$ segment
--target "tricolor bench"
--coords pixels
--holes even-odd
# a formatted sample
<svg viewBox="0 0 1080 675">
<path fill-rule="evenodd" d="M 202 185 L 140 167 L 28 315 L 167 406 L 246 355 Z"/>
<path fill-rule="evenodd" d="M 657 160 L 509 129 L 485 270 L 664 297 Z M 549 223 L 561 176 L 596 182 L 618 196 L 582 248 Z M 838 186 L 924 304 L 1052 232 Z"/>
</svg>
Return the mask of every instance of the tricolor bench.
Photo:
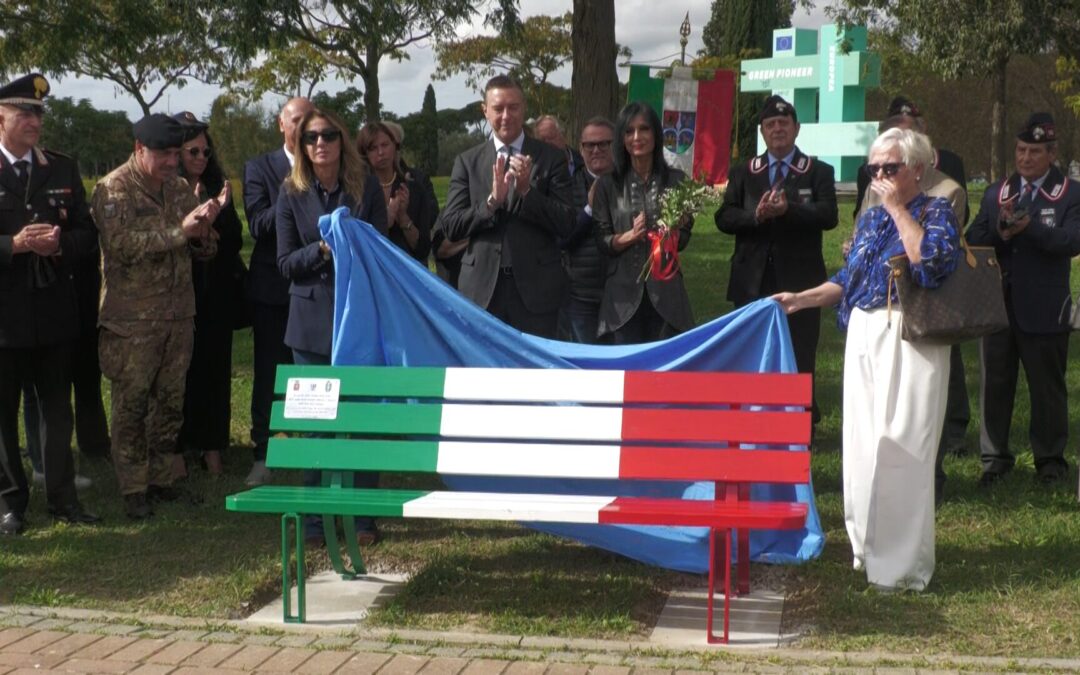
<svg viewBox="0 0 1080 675">
<path fill-rule="evenodd" d="M 709 602 L 706 627 L 709 642 L 728 642 L 732 531 L 736 533 L 739 593 L 749 592 L 749 529 L 803 529 L 808 511 L 807 503 L 750 501 L 751 483 L 807 484 L 810 478 L 810 453 L 790 449 L 810 442 L 811 381 L 809 375 L 519 369 L 283 366 L 278 369 L 273 408 L 267 466 L 278 469 L 322 469 L 323 487 L 264 485 L 226 498 L 227 510 L 281 514 L 284 621 L 305 621 L 303 514 L 322 514 L 329 555 L 336 571 L 348 577 L 366 573 L 353 533 L 353 516 L 709 527 L 710 531 Z M 538 494 L 516 494 L 352 488 L 345 476 L 353 470 L 499 476 L 716 482 L 715 500 Z M 723 636 L 713 634 L 713 610 L 716 576 L 722 572 L 724 593 Z M 289 524 L 295 529 L 297 614 L 290 614 Z M 343 565 L 332 515 L 343 517 L 351 570 Z"/>
</svg>

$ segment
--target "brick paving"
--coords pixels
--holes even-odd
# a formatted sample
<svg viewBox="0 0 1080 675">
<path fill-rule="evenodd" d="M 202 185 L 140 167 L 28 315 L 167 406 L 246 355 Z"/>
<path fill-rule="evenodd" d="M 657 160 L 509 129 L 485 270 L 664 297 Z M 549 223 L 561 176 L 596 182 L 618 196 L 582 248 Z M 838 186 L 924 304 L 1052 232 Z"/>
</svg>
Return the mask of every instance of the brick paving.
<svg viewBox="0 0 1080 675">
<path fill-rule="evenodd" d="M 396 633 L 321 631 L 316 627 L 249 632 L 237 624 L 200 629 L 197 621 L 165 618 L 151 620 L 77 610 L 53 610 L 0 606 L 0 675 L 56 673 L 121 673 L 137 675 L 201 675 L 221 673 L 298 673 L 314 675 L 700 675 L 711 673 L 880 673 L 884 674 L 1041 671 L 1080 673 L 1080 660 L 959 657 L 930 660 L 926 657 L 884 654 L 847 654 L 784 650 L 723 650 L 709 649 L 663 652 L 645 643 L 429 633 L 406 631 Z M 925 663 L 940 664 L 928 669 Z"/>
</svg>

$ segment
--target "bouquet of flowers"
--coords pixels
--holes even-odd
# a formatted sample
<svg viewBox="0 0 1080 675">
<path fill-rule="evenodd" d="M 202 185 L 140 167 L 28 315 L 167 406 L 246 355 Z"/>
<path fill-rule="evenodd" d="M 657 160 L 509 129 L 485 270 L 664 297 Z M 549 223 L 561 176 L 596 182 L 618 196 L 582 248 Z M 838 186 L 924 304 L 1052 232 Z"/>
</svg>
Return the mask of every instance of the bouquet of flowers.
<svg viewBox="0 0 1080 675">
<path fill-rule="evenodd" d="M 657 280 L 664 281 L 672 279 L 679 270 L 678 249 L 678 227 L 685 218 L 692 218 L 699 212 L 708 206 L 719 205 L 722 198 L 720 192 L 705 183 L 688 178 L 666 190 L 661 196 L 660 205 L 660 214 L 657 220 L 656 228 L 649 230 L 650 254 L 639 276 L 639 281 L 647 280 L 650 275 Z"/>
</svg>

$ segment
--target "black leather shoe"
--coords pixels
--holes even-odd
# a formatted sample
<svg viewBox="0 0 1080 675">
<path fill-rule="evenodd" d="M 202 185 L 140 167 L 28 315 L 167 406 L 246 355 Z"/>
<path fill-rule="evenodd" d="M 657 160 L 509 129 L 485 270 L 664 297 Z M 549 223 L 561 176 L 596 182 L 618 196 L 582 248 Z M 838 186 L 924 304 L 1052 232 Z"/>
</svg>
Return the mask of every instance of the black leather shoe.
<svg viewBox="0 0 1080 675">
<path fill-rule="evenodd" d="M 191 505 L 198 505 L 203 502 L 202 498 L 184 489 L 173 486 L 162 486 L 150 485 L 147 490 L 146 496 L 148 502 L 152 504 L 166 502 L 184 501 Z"/>
<path fill-rule="evenodd" d="M 135 493 L 124 496 L 125 512 L 128 517 L 135 520 L 143 520 L 148 518 L 154 514 L 147 502 L 146 493 Z"/>
<path fill-rule="evenodd" d="M 21 534 L 25 528 L 25 524 L 21 515 L 14 512 L 6 512 L 0 516 L 0 535 L 8 535 L 13 536 Z"/>
<path fill-rule="evenodd" d="M 981 476 L 978 482 L 978 486 L 981 488 L 990 488 L 1004 477 L 1005 473 L 994 471 L 984 471 Z"/>
<path fill-rule="evenodd" d="M 102 520 L 99 516 L 83 509 L 81 505 L 76 505 L 61 511 L 50 511 L 50 515 L 56 520 L 72 524 L 82 524 L 87 525 L 96 524 Z"/>
<path fill-rule="evenodd" d="M 1041 465 L 1037 470 L 1036 475 L 1036 480 L 1043 485 L 1049 485 L 1064 481 L 1068 478 L 1068 467 L 1055 463 Z"/>
</svg>

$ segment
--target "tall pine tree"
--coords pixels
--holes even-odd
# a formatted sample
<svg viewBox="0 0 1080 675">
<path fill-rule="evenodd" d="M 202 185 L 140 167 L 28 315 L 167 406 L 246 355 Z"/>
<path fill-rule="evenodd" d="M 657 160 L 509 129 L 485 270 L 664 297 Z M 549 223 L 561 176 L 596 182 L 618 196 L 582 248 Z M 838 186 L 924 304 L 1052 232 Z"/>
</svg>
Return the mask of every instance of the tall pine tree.
<svg viewBox="0 0 1080 675">
<path fill-rule="evenodd" d="M 771 38 L 773 29 L 789 27 L 795 6 L 795 0 L 713 0 L 710 18 L 703 31 L 703 38 L 706 56 L 746 58 L 762 58 L 771 56 Z M 745 160 L 756 154 L 757 138 L 757 116 L 765 98 L 763 94 L 739 94 L 736 113 L 737 119 L 733 141 L 733 159 Z"/>
<path fill-rule="evenodd" d="M 430 177 L 437 171 L 439 154 L 438 139 L 438 115 L 436 107 L 435 91 L 432 85 L 428 84 L 423 101 L 418 128 L 418 135 L 415 148 L 418 160 L 418 168 Z"/>
</svg>

